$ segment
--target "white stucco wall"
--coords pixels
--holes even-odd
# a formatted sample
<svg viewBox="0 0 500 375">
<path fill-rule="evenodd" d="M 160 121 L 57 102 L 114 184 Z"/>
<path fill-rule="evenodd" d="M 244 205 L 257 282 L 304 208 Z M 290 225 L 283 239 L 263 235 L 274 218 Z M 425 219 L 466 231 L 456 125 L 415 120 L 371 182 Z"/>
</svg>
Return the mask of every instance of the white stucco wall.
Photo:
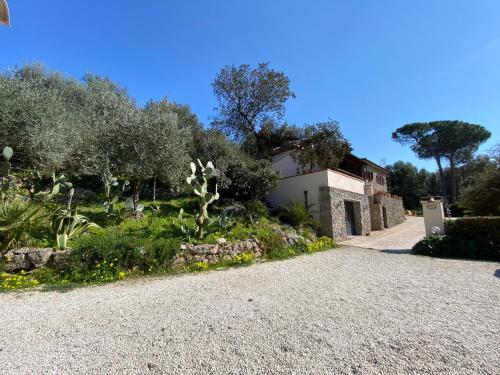
<svg viewBox="0 0 500 375">
<path fill-rule="evenodd" d="M 328 186 L 360 194 L 365 194 L 365 184 L 363 180 L 354 177 L 348 176 L 332 170 L 328 170 Z"/>
<path fill-rule="evenodd" d="M 319 171 L 281 179 L 278 187 L 269 194 L 267 198 L 268 202 L 274 207 L 284 206 L 288 205 L 289 201 L 293 199 L 299 202 L 305 203 L 305 198 L 304 191 L 307 191 L 309 205 L 314 205 L 309 209 L 315 219 L 319 220 L 319 186 L 328 186 L 328 170 Z"/>
<path fill-rule="evenodd" d="M 268 195 L 267 200 L 273 207 L 286 206 L 292 199 L 305 204 L 305 196 L 304 191 L 307 191 L 308 200 L 308 204 L 313 206 L 309 209 L 315 219 L 319 219 L 319 188 L 322 186 L 328 186 L 360 194 L 364 194 L 364 181 L 330 170 L 319 170 L 319 171 L 298 175 L 281 179 L 277 188 Z"/>
</svg>

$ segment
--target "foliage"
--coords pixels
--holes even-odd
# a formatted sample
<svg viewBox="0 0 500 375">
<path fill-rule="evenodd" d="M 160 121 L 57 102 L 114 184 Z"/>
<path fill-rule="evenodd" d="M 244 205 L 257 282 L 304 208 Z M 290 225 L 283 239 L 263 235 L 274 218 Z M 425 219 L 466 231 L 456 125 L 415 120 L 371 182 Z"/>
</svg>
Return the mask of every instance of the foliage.
<svg viewBox="0 0 500 375">
<path fill-rule="evenodd" d="M 27 246 L 44 245 L 48 234 L 48 214 L 46 210 L 42 205 L 25 200 L 18 199 L 13 201 L 9 204 L 0 206 L 0 253 L 17 246 Z"/>
<path fill-rule="evenodd" d="M 16 149 L 15 161 L 20 167 L 40 170 L 46 173 L 51 173 L 67 165 L 73 164 L 76 159 L 76 152 L 80 147 L 80 132 L 84 118 L 83 112 L 85 108 L 85 90 L 80 82 L 57 73 L 48 72 L 42 65 L 26 65 L 0 74 L 0 100 L 2 107 L 0 114 L 0 147 L 10 145 Z"/>
<path fill-rule="evenodd" d="M 352 149 L 348 141 L 342 134 L 340 130 L 339 125 L 336 121 L 330 121 L 311 125 L 306 125 L 301 131 L 299 137 L 300 139 L 298 148 L 292 152 L 292 156 L 303 166 L 309 166 L 313 168 L 317 166 L 324 168 L 336 168 L 340 163 L 346 154 L 350 152 Z"/>
<path fill-rule="evenodd" d="M 210 221 L 209 223 L 210 218 L 208 214 L 208 206 L 215 201 L 219 199 L 219 194 L 217 191 L 217 184 L 215 184 L 215 192 L 213 193 L 208 191 L 208 182 L 211 178 L 219 175 L 219 171 L 215 169 L 211 161 L 207 162 L 205 167 L 198 158 L 198 164 L 201 170 L 201 180 L 196 174 L 197 169 L 195 163 L 191 162 L 191 175 L 185 179 L 187 183 L 198 198 L 199 209 L 196 220 L 196 230 L 195 235 L 197 239 L 203 238 L 207 231 Z"/>
<path fill-rule="evenodd" d="M 285 259 L 298 254 L 298 251 L 287 243 L 286 243 L 281 235 L 271 230 L 270 232 L 260 235 L 258 239 L 264 252 L 265 259 L 274 260 Z"/>
<path fill-rule="evenodd" d="M 256 160 L 247 155 L 243 155 L 233 164 L 231 164 L 226 173 L 231 181 L 231 185 L 221 191 L 225 195 L 241 201 L 262 199 L 273 189 L 277 186 L 279 180 L 277 172 L 273 169 L 270 162 L 266 160 Z"/>
<path fill-rule="evenodd" d="M 182 239 L 188 242 L 190 242 L 192 238 L 196 237 L 195 236 L 196 228 L 194 225 L 190 225 L 190 223 L 185 219 L 184 214 L 184 210 L 182 207 L 179 212 L 178 218 L 182 235 Z"/>
<path fill-rule="evenodd" d="M 432 158 L 436 161 L 440 176 L 441 194 L 447 196 L 442 161 L 443 158 L 449 161 L 452 183 L 451 202 L 455 204 L 456 196 L 456 166 L 471 159 L 477 148 L 491 136 L 490 132 L 480 125 L 471 124 L 460 121 L 435 121 L 427 123 L 418 123 L 408 124 L 397 129 L 392 135 L 393 140 L 404 145 L 409 145 L 419 158 L 427 159 Z"/>
<path fill-rule="evenodd" d="M 106 262 L 111 263 L 117 267 L 117 270 L 136 270 L 144 272 L 151 272 L 167 269 L 178 250 L 181 242 L 180 238 L 171 238 L 165 237 L 159 232 L 154 234 L 145 230 L 135 230 L 131 227 L 128 231 L 127 228 L 112 227 L 106 230 L 100 230 L 92 236 L 84 236 L 78 240 L 73 248 L 74 268 L 81 270 L 81 272 L 86 273 L 96 264 Z"/>
<path fill-rule="evenodd" d="M 496 161 L 486 165 L 482 171 L 478 173 L 468 181 L 468 185 L 462 191 L 459 203 L 469 212 L 475 215 L 500 215 L 500 158 Z"/>
<path fill-rule="evenodd" d="M 192 139 L 190 130 L 179 127 L 177 115 L 173 110 L 173 106 L 168 100 L 164 99 L 157 102 L 150 101 L 139 114 L 138 123 L 130 123 L 123 129 L 124 133 L 120 135 L 123 139 L 121 149 L 119 166 L 121 173 L 131 181 L 135 210 L 138 203 L 140 191 L 147 179 L 156 178 L 162 182 L 176 188 L 180 188 L 183 177 L 182 168 L 189 162 L 189 145 Z"/>
<path fill-rule="evenodd" d="M 238 145 L 230 141 L 222 132 L 211 129 L 212 130 L 205 130 L 201 128 L 193 130 L 193 142 L 191 154 L 193 160 L 199 159 L 202 160 L 210 160 L 217 168 L 220 172 L 220 174 L 217 178 L 218 185 L 222 188 L 226 188 L 231 185 L 231 181 L 227 174 L 229 167 L 233 165 L 237 165 L 239 160 L 242 158 L 242 153 Z"/>
<path fill-rule="evenodd" d="M 217 110 L 218 114 L 212 123 L 213 127 L 223 131 L 229 136 L 239 140 L 251 138 L 258 139 L 259 135 L 258 131 L 265 120 L 271 118 L 279 118 L 283 116 L 285 108 L 284 103 L 290 98 L 295 98 L 294 94 L 289 87 L 289 80 L 284 73 L 271 69 L 268 64 L 260 63 L 256 69 L 251 69 L 249 65 L 227 66 L 218 73 L 212 85 L 219 104 Z M 251 155 L 260 157 L 261 153 L 258 149 Z"/>
<path fill-rule="evenodd" d="M 282 124 L 278 124 L 275 120 L 266 117 L 263 121 L 259 131 L 258 132 L 258 137 L 250 138 L 245 139 L 242 145 L 242 149 L 246 151 L 250 154 L 256 150 L 265 158 L 269 158 L 278 152 L 285 151 L 295 148 L 299 145 L 300 137 L 303 133 L 300 127 L 286 123 Z"/>
<path fill-rule="evenodd" d="M 289 203 L 289 205 L 281 207 L 282 211 L 278 215 L 281 221 L 291 225 L 298 228 L 311 227 L 315 228 L 319 226 L 319 223 L 313 219 L 312 215 L 309 211 L 309 207 L 307 207 L 302 203 L 292 199 Z"/>
<path fill-rule="evenodd" d="M 414 246 L 413 251 L 416 254 L 440 257 L 460 258 L 484 260 L 500 261 L 500 218 L 485 218 L 479 217 L 475 218 L 466 218 L 448 221 L 445 226 L 445 236 L 432 236 L 421 241 Z"/>
<path fill-rule="evenodd" d="M 257 200 L 253 200 L 245 203 L 244 206 L 245 217 L 252 223 L 262 218 L 269 218 L 269 210 L 265 203 L 261 201 Z"/>
<path fill-rule="evenodd" d="M 413 253 L 419 255 L 437 256 L 439 257 L 442 253 L 442 249 L 441 249 L 444 238 L 442 235 L 432 235 L 425 238 L 420 241 L 416 244 L 414 246 L 412 250 Z"/>
<path fill-rule="evenodd" d="M 407 162 L 399 161 L 391 165 L 386 166 L 388 173 L 388 188 L 390 193 L 396 195 L 403 197 L 403 203 L 405 208 L 411 210 L 415 210 L 421 207 L 420 201 L 422 197 L 439 195 L 439 187 L 437 184 L 436 175 L 423 169 L 419 169 L 411 163 Z"/>
<path fill-rule="evenodd" d="M 62 250 L 66 250 L 68 241 L 88 231 L 89 229 L 97 227 L 96 223 L 92 223 L 85 215 L 78 214 L 77 208 L 67 207 L 69 208 L 61 208 L 57 209 L 52 218 L 52 229 L 54 233 L 56 241 L 56 248 Z"/>
</svg>

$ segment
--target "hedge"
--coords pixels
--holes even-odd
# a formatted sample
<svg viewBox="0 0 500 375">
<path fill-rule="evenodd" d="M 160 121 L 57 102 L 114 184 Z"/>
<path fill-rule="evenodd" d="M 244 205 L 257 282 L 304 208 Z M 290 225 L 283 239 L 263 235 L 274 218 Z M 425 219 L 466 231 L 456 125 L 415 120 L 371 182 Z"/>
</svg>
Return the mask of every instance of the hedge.
<svg viewBox="0 0 500 375">
<path fill-rule="evenodd" d="M 460 258 L 471 259 L 500 261 L 500 217 L 475 217 L 447 221 L 445 224 L 445 236 L 432 236 L 421 241 L 414 246 L 413 253 L 438 257 Z"/>
</svg>

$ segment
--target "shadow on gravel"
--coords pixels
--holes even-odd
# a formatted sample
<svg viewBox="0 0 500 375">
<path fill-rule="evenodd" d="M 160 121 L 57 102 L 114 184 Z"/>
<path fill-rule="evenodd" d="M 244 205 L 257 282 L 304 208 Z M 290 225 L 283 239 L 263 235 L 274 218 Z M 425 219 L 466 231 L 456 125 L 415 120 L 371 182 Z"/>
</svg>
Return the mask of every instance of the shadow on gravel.
<svg viewBox="0 0 500 375">
<path fill-rule="evenodd" d="M 494 276 L 498 278 L 500 278 L 500 269 L 498 269 L 494 272 Z"/>
<path fill-rule="evenodd" d="M 390 254 L 397 254 L 395 255 L 404 254 L 411 254 L 411 249 L 386 249 L 384 250 L 380 250 L 380 252 Z"/>
</svg>

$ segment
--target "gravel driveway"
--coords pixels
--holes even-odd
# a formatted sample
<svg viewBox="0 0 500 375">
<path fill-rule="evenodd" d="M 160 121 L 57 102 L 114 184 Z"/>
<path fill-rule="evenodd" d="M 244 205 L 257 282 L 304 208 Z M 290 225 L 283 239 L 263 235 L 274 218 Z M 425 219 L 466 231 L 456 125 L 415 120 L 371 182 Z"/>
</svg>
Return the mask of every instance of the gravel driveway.
<svg viewBox="0 0 500 375">
<path fill-rule="evenodd" d="M 500 263 L 445 260 L 369 250 L 343 248 L 285 261 L 261 264 L 249 267 L 174 277 L 144 279 L 75 290 L 68 292 L 35 292 L 0 295 L 0 316 L 2 320 L 0 340 L 0 373 L 11 374 L 81 373 L 86 374 L 123 373 L 208 374 L 212 373 L 309 374 L 405 374 L 410 373 L 497 374 L 500 367 Z"/>
</svg>

